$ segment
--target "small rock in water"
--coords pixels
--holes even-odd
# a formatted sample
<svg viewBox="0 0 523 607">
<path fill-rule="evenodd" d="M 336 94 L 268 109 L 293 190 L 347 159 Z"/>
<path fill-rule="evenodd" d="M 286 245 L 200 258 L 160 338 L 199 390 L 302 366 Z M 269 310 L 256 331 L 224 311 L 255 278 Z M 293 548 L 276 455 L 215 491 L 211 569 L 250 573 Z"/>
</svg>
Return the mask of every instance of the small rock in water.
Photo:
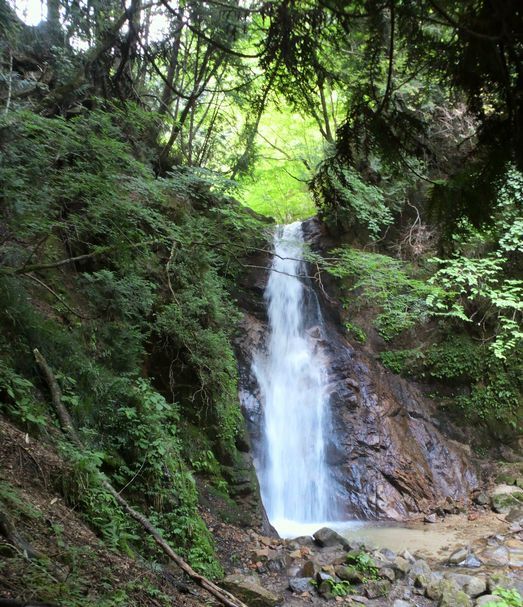
<svg viewBox="0 0 523 607">
<path fill-rule="evenodd" d="M 437 522 L 437 517 L 435 513 L 433 513 L 426 515 L 424 518 L 424 522 L 427 523 L 432 524 Z"/>
<path fill-rule="evenodd" d="M 482 563 L 481 562 L 473 553 L 472 553 L 467 556 L 465 560 L 458 564 L 460 565 L 460 566 L 468 568 L 476 568 L 480 567 Z"/>
<path fill-rule="evenodd" d="M 452 565 L 457 565 L 461 563 L 466 559 L 469 554 L 469 548 L 463 547 L 453 552 L 448 559 L 448 563 Z"/>
</svg>

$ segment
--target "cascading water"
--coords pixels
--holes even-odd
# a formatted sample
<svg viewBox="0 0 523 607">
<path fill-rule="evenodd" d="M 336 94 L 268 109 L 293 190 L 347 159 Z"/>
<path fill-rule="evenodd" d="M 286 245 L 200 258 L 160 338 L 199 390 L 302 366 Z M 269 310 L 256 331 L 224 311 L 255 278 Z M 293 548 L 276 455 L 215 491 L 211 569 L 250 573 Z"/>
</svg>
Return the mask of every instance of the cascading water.
<svg viewBox="0 0 523 607">
<path fill-rule="evenodd" d="M 259 385 L 263 405 L 262 454 L 257 466 L 263 502 L 270 521 L 280 534 L 290 533 L 300 524 L 336 519 L 336 492 L 325 458 L 326 433 L 330 423 L 328 401 L 325 388 L 326 371 L 324 363 L 310 332 L 321 331 L 322 323 L 321 312 L 313 290 L 307 288 L 306 268 L 303 259 L 303 235 L 301 223 L 277 227 L 274 238 L 274 257 L 265 295 L 268 304 L 269 332 L 267 350 L 256 355 L 253 362 L 253 370 Z"/>
</svg>

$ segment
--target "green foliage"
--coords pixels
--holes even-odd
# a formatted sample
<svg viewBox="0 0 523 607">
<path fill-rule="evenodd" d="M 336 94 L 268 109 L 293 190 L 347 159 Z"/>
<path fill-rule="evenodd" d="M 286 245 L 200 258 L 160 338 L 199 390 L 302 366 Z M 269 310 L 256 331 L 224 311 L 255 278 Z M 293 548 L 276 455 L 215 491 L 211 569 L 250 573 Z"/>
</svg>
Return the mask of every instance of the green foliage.
<svg viewBox="0 0 523 607">
<path fill-rule="evenodd" d="M 351 322 L 346 322 L 345 325 L 346 330 L 352 335 L 353 335 L 356 340 L 361 343 L 365 343 L 367 339 L 367 336 L 364 330 L 356 324 Z"/>
<path fill-rule="evenodd" d="M 394 372 L 422 380 L 436 381 L 442 388 L 438 397 L 443 403 L 460 409 L 467 420 L 480 420 L 487 423 L 492 420 L 503 422 L 514 430 L 518 430 L 518 420 L 520 416 L 523 360 L 518 352 L 507 362 L 497 358 L 487 344 L 474 340 L 466 334 L 455 333 L 429 346 L 420 348 L 381 352 L 380 357 L 383 363 Z"/>
<path fill-rule="evenodd" d="M 346 561 L 348 565 L 354 567 L 357 571 L 361 573 L 368 579 L 377 579 L 379 571 L 374 560 L 370 554 L 362 550 L 358 552 L 351 552 L 347 554 Z"/>
<path fill-rule="evenodd" d="M 356 233 L 362 228 L 366 229 L 368 235 L 373 241 L 378 238 L 383 228 L 391 224 L 393 220 L 391 210 L 386 204 L 383 192 L 377 187 L 366 182 L 358 172 L 343 162 L 330 162 L 326 160 L 315 177 L 313 184 L 313 192 L 316 204 L 322 217 L 329 223 L 342 228 L 344 231 Z"/>
<path fill-rule="evenodd" d="M 352 590 L 350 583 L 347 581 L 337 581 L 333 578 L 329 578 L 324 582 L 328 585 L 330 593 L 337 597 L 344 597 L 350 594 Z"/>
<path fill-rule="evenodd" d="M 437 289 L 420 279 L 414 278 L 410 275 L 412 271 L 406 263 L 380 254 L 364 252 L 346 247 L 332 250 L 326 262 L 326 270 L 335 277 L 349 280 L 350 287 L 345 287 L 350 294 L 351 305 L 358 309 L 364 306 L 369 306 L 377 312 L 374 323 L 379 334 L 388 341 L 419 323 L 425 322 L 430 315 L 426 301 Z"/>
<path fill-rule="evenodd" d="M 311 176 L 311 172 L 321 159 L 322 149 L 321 136 L 313 120 L 293 111 L 286 105 L 275 106 L 271 104 L 267 107 L 261 120 L 256 141 L 256 162 L 251 175 L 243 178 L 241 184 L 243 189 L 242 196 L 244 203 L 259 213 L 275 218 L 278 223 L 285 223 L 307 218 L 315 214 L 315 207 L 308 188 L 308 182 Z"/>
<path fill-rule="evenodd" d="M 229 294 L 244 254 L 264 236 L 264 225 L 229 198 L 232 183 L 206 170 L 181 168 L 160 179 L 137 155 L 133 144 L 149 130 L 149 116 L 132 104 L 127 109 L 134 122 L 130 125 L 124 110 L 97 111 L 69 120 L 48 120 L 29 112 L 9 113 L 0 126 L 3 166 L 2 216 L 9 228 L 1 246 L 0 290 L 2 345 L 10 345 L 10 355 L 0 359 L 0 394 L 3 410 L 27 426 L 45 431 L 49 398 L 42 385 L 31 355 L 35 346 L 44 354 L 62 388 L 63 398 L 88 449 L 85 454 L 64 446 L 73 470 L 63 492 L 111 548 L 134 554 L 146 544 L 149 557 L 158 558 L 157 546 L 145 542 L 140 530 L 128 522 L 113 499 L 99 483 L 103 473 L 146 513 L 194 568 L 214 578 L 224 573 L 215 558 L 213 540 L 199 514 L 196 483 L 188 467 L 202 474 L 212 473 L 214 482 L 227 492 L 217 461 L 233 461 L 236 455 L 235 439 L 242 421 L 237 394 L 237 370 L 231 340 L 239 314 Z M 194 421 L 211 456 L 189 461 L 182 447 L 179 429 Z M 78 261 L 51 268 L 45 265 L 79 255 Z M 147 377 L 150 364 L 156 378 Z M 139 155 L 147 156 L 147 149 L 142 146 Z"/>
<path fill-rule="evenodd" d="M 507 589 L 499 587 L 494 589 L 493 594 L 500 597 L 501 601 L 494 601 L 486 603 L 485 607 L 492 607 L 496 606 L 501 607 L 523 607 L 523 600 L 520 594 L 517 590 L 513 589 Z"/>
<path fill-rule="evenodd" d="M 523 282 L 514 272 L 519 257 L 523 251 L 523 174 L 512 165 L 508 164 L 501 179 L 496 184 L 491 224 L 482 231 L 477 231 L 465 223 L 462 227 L 462 235 L 456 234 L 456 247 L 459 252 L 451 259 L 433 259 L 440 267 L 429 281 L 438 288 L 428 299 L 428 304 L 436 315 L 460 320 L 467 323 L 473 323 L 481 330 L 483 338 L 492 340 L 491 349 L 495 357 L 504 360 L 521 347 L 523 338 Z"/>
</svg>

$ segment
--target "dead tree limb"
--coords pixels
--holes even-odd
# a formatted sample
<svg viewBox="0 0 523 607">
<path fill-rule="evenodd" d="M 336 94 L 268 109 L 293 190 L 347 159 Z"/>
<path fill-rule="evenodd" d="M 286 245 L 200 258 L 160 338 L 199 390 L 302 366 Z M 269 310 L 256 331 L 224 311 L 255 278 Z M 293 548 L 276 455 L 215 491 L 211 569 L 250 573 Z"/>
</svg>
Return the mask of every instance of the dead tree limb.
<svg viewBox="0 0 523 607">
<path fill-rule="evenodd" d="M 147 517 L 132 507 L 111 484 L 106 476 L 101 474 L 101 483 L 105 490 L 112 495 L 116 502 L 121 506 L 122 510 L 140 525 L 153 539 L 166 556 L 194 581 L 226 607 L 246 607 L 248 606 L 233 595 L 212 582 L 192 569 L 173 549 Z M 83 451 L 85 448 L 74 426 L 72 419 L 62 401 L 62 392 L 51 368 L 37 348 L 33 352 L 37 364 L 43 374 L 51 394 L 52 403 L 63 431 L 71 442 L 78 448 Z"/>
</svg>

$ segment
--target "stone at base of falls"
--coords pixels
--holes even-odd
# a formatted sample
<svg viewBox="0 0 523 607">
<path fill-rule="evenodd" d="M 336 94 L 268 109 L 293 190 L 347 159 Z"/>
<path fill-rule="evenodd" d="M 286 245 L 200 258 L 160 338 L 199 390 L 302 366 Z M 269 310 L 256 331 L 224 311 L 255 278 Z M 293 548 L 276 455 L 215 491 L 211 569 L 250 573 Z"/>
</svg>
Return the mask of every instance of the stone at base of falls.
<svg viewBox="0 0 523 607">
<path fill-rule="evenodd" d="M 448 563 L 452 565 L 458 565 L 465 561 L 469 554 L 469 548 L 463 547 L 453 552 L 448 559 Z"/>
<path fill-rule="evenodd" d="M 368 582 L 365 586 L 365 592 L 366 596 L 370 599 L 376 599 L 380 597 L 383 597 L 388 595 L 391 589 L 391 584 L 388 580 L 384 579 L 374 580 Z"/>
<path fill-rule="evenodd" d="M 454 582 L 459 588 L 461 590 L 473 598 L 475 598 L 487 591 L 487 582 L 485 578 L 477 576 L 472 576 L 464 574 L 453 574 L 446 574 L 446 578 Z"/>
<path fill-rule="evenodd" d="M 341 566 L 336 567 L 335 572 L 337 577 L 343 581 L 346 581 L 352 584 L 359 584 L 364 582 L 365 576 L 360 572 L 353 566 L 345 566 L 341 565 Z"/>
<path fill-rule="evenodd" d="M 350 542 L 345 538 L 335 531 L 329 528 L 325 527 L 320 529 L 313 534 L 313 537 L 316 543 L 321 547 L 329 547 L 341 545 L 344 549 L 349 550 L 352 548 Z"/>
<path fill-rule="evenodd" d="M 505 519 L 507 522 L 519 524 L 519 525 L 523 526 L 523 505 L 521 506 L 512 508 L 507 515 Z"/>
<path fill-rule="evenodd" d="M 504 602 L 502 598 L 496 595 L 492 595 L 488 594 L 490 595 L 484 595 L 478 598 L 476 602 L 476 607 L 482 607 L 488 604 L 493 603 L 499 603 Z"/>
<path fill-rule="evenodd" d="M 309 577 L 295 577 L 289 579 L 289 589 L 294 593 L 301 594 L 305 592 L 310 592 L 313 588 L 312 583 L 311 585 L 312 579 Z"/>
<path fill-rule="evenodd" d="M 221 582 L 221 586 L 249 605 L 249 607 L 275 607 L 282 602 L 282 597 L 267 589 L 261 586 L 257 577 L 253 575 L 232 574 L 228 576 Z"/>
</svg>

